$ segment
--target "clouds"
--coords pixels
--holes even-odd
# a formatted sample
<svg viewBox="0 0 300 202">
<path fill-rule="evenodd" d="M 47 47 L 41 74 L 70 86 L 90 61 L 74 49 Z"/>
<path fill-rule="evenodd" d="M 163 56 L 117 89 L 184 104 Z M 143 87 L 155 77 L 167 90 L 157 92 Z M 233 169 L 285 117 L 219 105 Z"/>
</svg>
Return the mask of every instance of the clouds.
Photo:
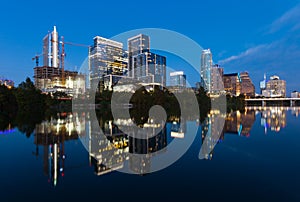
<svg viewBox="0 0 300 202">
<path fill-rule="evenodd" d="M 299 23 L 300 15 L 300 4 L 298 4 L 298 5 L 291 9 L 285 13 L 280 17 L 273 22 L 269 27 L 269 29 L 268 33 L 273 33 L 277 31 L 278 31 L 284 27 L 288 26 L 292 26 L 292 30 L 299 29 L 300 27 L 300 21 Z"/>
<path fill-rule="evenodd" d="M 300 23 L 300 4 L 285 13 L 268 26 L 268 32 L 269 38 L 275 38 L 270 36 L 276 32 L 277 33 L 274 41 L 256 45 L 242 52 L 219 61 L 219 64 L 225 67 L 225 70 L 245 71 L 249 72 L 258 92 L 259 82 L 262 78 L 263 74 L 266 72 L 269 76 L 273 74 L 278 74 L 283 79 L 287 80 L 287 91 L 300 90 L 300 79 L 296 76 L 300 74 Z"/>
<path fill-rule="evenodd" d="M 252 55 L 256 53 L 261 51 L 262 49 L 266 48 L 267 45 L 259 45 L 255 47 L 253 47 L 251 48 L 239 54 L 240 55 L 235 55 L 225 59 L 219 61 L 218 63 L 222 65 L 227 64 L 225 63 L 230 63 L 230 62 L 244 58 Z"/>
</svg>

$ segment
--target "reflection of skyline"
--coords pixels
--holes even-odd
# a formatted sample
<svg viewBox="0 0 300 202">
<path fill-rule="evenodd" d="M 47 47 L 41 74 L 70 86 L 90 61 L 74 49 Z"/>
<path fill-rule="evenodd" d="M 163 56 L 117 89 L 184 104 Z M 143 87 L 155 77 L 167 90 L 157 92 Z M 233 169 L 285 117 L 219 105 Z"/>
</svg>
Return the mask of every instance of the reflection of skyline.
<svg viewBox="0 0 300 202">
<path fill-rule="evenodd" d="M 157 135 L 155 130 L 162 126 L 156 123 L 151 119 L 144 123 L 143 126 L 146 132 L 148 138 L 144 139 L 135 138 L 136 135 L 140 135 L 132 126 L 133 122 L 128 119 L 106 120 L 100 116 L 97 121 L 86 121 L 89 129 L 86 134 L 88 134 L 86 137 L 88 140 L 82 142 L 88 142 L 88 149 L 92 165 L 95 167 L 95 174 L 102 175 L 120 169 L 128 169 L 132 172 L 140 174 L 145 174 L 150 171 L 151 163 L 151 158 L 155 152 L 160 151 L 167 146 L 166 128 L 164 127 Z M 99 125 L 104 134 L 92 132 L 96 130 Z M 123 133 L 118 126 L 125 128 L 128 134 Z M 145 154 L 142 156 L 139 154 Z"/>
<path fill-rule="evenodd" d="M 65 141 L 77 140 L 79 136 L 82 142 L 87 141 L 84 145 L 89 152 L 90 160 L 90 165 L 93 166 L 96 175 L 102 175 L 117 170 L 121 170 L 126 168 L 131 172 L 143 175 L 150 172 L 152 158 L 157 151 L 166 152 L 168 136 L 171 140 L 175 138 L 184 138 L 187 131 L 186 121 L 174 117 L 167 123 L 169 127 L 165 127 L 162 131 L 152 138 L 152 136 L 156 128 L 160 127 L 160 124 L 153 124 L 153 120 L 145 122 L 145 127 L 148 131 L 151 138 L 145 139 L 134 138 L 135 131 L 132 128 L 130 136 L 124 133 L 119 129 L 118 125 L 126 126 L 128 131 L 131 127 L 132 121 L 126 119 L 108 120 L 104 116 L 95 121 L 90 121 L 88 112 L 80 115 L 74 114 L 62 114 L 57 118 L 53 118 L 35 126 L 34 141 L 36 145 L 36 151 L 32 154 L 43 157 L 43 170 L 48 179 L 54 186 L 65 173 L 65 162 L 66 158 L 65 147 Z M 260 118 L 271 125 L 286 125 L 286 115 L 285 108 L 272 108 L 257 110 L 248 108 L 243 112 L 232 112 L 226 115 L 215 112 L 211 112 L 202 124 L 202 148 L 206 143 L 207 148 L 211 149 L 209 153 L 203 157 L 206 159 L 212 159 L 214 154 L 214 149 L 216 145 L 224 140 L 226 135 L 232 135 L 249 137 L 252 126 L 258 113 Z M 221 131 L 220 138 L 216 134 L 216 128 L 210 126 L 216 124 L 221 116 L 225 120 L 224 127 Z M 296 116 L 300 111 L 299 107 L 294 109 L 290 109 L 292 114 Z M 94 131 L 100 126 L 103 134 Z M 145 154 L 143 157 L 138 154 Z"/>
<path fill-rule="evenodd" d="M 245 112 L 241 113 L 240 111 L 230 112 L 232 113 L 227 114 L 225 122 L 224 131 L 224 133 L 238 134 L 240 136 L 244 136 L 249 137 L 250 135 L 250 131 L 254 122 L 255 122 L 255 111 L 246 109 Z"/>
<path fill-rule="evenodd" d="M 263 126 L 265 130 L 265 134 L 267 134 L 269 128 L 272 131 L 279 132 L 281 129 L 286 127 L 286 111 L 282 109 L 279 107 L 270 107 L 263 111 L 261 111 L 261 126 Z"/>
<path fill-rule="evenodd" d="M 65 151 L 65 141 L 75 140 L 78 139 L 78 132 L 76 131 L 81 131 L 82 122 L 79 119 L 78 115 L 66 114 L 60 114 L 59 118 L 52 118 L 48 121 L 45 121 L 41 123 L 36 125 L 34 133 L 34 143 L 36 146 L 36 151 L 32 153 L 38 158 L 39 154 L 39 146 L 43 146 L 43 166 L 44 174 L 48 177 L 48 181 L 53 183 L 54 186 L 56 186 L 59 176 L 63 177 L 65 169 L 65 160 L 66 156 Z"/>
<path fill-rule="evenodd" d="M 246 110 L 242 113 L 238 111 L 233 112 L 226 114 L 228 115 L 218 113 L 211 111 L 208 116 L 201 125 L 202 125 L 202 131 L 201 135 L 202 145 L 201 149 L 204 145 L 209 149 L 209 152 L 204 153 L 203 158 L 211 160 L 213 156 L 215 145 L 224 140 L 225 138 L 225 134 L 236 134 L 236 135 L 249 137 L 251 128 L 255 121 L 255 111 L 251 110 Z M 218 125 L 221 117 L 225 117 L 225 121 L 223 129 Z M 221 136 L 217 135 L 221 133 Z"/>
</svg>

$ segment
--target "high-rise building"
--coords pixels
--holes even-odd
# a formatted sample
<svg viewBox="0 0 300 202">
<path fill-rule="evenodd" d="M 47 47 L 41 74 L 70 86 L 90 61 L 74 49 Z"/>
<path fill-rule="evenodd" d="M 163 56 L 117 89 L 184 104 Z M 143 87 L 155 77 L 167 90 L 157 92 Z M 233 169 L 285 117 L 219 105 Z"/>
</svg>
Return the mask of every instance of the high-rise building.
<svg viewBox="0 0 300 202">
<path fill-rule="evenodd" d="M 279 76 L 273 75 L 275 76 L 271 76 L 269 81 L 266 84 L 266 89 L 262 91 L 262 95 L 266 97 L 285 97 L 286 95 L 286 81 L 284 80 L 280 80 Z"/>
<path fill-rule="evenodd" d="M 216 64 L 211 67 L 210 84 L 210 93 L 215 94 L 220 94 L 224 89 L 222 78 L 223 78 L 224 70 L 220 65 Z"/>
<path fill-rule="evenodd" d="M 186 76 L 183 71 L 174 71 L 176 72 L 171 72 L 170 75 L 170 86 L 172 86 L 186 88 Z"/>
<path fill-rule="evenodd" d="M 58 68 L 59 66 L 59 46 L 58 33 L 56 30 L 56 26 L 54 26 L 53 31 L 48 33 L 43 39 L 43 65 L 45 66 Z"/>
<path fill-rule="evenodd" d="M 166 84 L 166 57 L 150 52 L 150 40 L 148 36 L 141 34 L 128 39 L 128 71 L 129 69 L 128 76 L 131 78 L 136 79 L 143 83 L 156 83 L 165 86 Z"/>
<path fill-rule="evenodd" d="M 241 83 L 241 94 L 242 94 L 246 96 L 250 97 L 255 95 L 255 87 L 248 73 L 249 72 L 242 72 L 240 73 Z"/>
<path fill-rule="evenodd" d="M 207 50 L 203 50 L 201 56 L 201 68 L 200 66 L 201 80 L 202 84 L 205 90 L 209 93 L 211 92 L 211 77 L 212 59 L 212 54 L 210 50 L 211 49 L 205 49 Z"/>
<path fill-rule="evenodd" d="M 94 87 L 98 85 L 99 80 L 104 81 L 100 83 L 104 89 L 112 90 L 113 85 L 117 83 L 119 79 L 121 79 L 127 72 L 127 53 L 123 49 L 123 44 L 119 42 L 108 39 L 98 36 L 94 37 L 94 43 L 92 47 L 91 47 L 89 51 L 90 71 L 90 85 Z"/>
<path fill-rule="evenodd" d="M 132 37 L 128 39 L 128 51 L 130 55 L 136 55 L 141 54 L 145 52 L 150 52 L 150 37 L 146 35 L 143 34 L 139 34 L 139 35 Z"/>
<path fill-rule="evenodd" d="M 241 81 L 240 74 L 238 73 L 233 73 L 229 74 L 224 74 L 223 76 L 224 90 L 225 90 L 227 94 L 235 96 L 239 96 L 241 92 L 241 85 L 242 79 Z"/>
<path fill-rule="evenodd" d="M 60 68 L 62 58 L 59 55 L 59 46 L 60 44 L 58 34 L 56 30 L 56 26 L 54 26 L 53 31 L 48 33 L 43 39 L 43 66 L 38 66 L 34 67 L 34 79 L 35 87 L 41 90 L 43 93 L 52 94 L 56 92 L 65 92 L 68 96 L 72 96 L 80 94 L 81 95 L 85 93 L 85 75 L 81 74 L 77 74 L 79 72 L 66 70 L 64 68 Z M 39 55 L 34 59 L 38 60 Z"/>
</svg>

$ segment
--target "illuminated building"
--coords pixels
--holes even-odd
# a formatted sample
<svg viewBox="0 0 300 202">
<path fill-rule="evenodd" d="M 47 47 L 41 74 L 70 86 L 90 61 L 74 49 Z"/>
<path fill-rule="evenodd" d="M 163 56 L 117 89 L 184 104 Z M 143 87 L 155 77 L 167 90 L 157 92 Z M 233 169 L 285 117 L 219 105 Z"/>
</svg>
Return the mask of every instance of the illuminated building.
<svg viewBox="0 0 300 202">
<path fill-rule="evenodd" d="M 284 80 L 280 80 L 280 78 L 279 77 L 275 75 L 276 76 L 271 76 L 269 81 L 266 84 L 266 89 L 262 91 L 262 95 L 265 97 L 286 97 L 286 81 Z"/>
<path fill-rule="evenodd" d="M 211 77 L 212 59 L 212 54 L 210 50 L 211 49 L 205 49 L 207 50 L 202 50 L 201 59 L 201 65 L 200 69 L 201 77 L 201 82 L 205 90 L 209 93 L 211 92 Z"/>
<path fill-rule="evenodd" d="M 52 94 L 56 92 L 62 92 L 69 96 L 73 97 L 76 94 L 84 94 L 86 88 L 85 83 L 85 75 L 79 74 L 75 71 L 64 70 L 64 68 L 59 68 L 60 64 L 64 64 L 59 62 L 62 58 L 59 57 L 60 54 L 59 49 L 59 36 L 55 26 L 54 25 L 53 31 L 48 33 L 43 39 L 43 66 L 38 66 L 38 61 L 36 66 L 34 69 L 34 83 L 36 88 L 41 90 L 43 93 Z M 36 56 L 37 61 L 39 56 Z"/>
<path fill-rule="evenodd" d="M 210 83 L 211 87 L 211 94 L 219 94 L 223 92 L 224 90 L 224 86 L 222 80 L 224 72 L 224 70 L 220 65 L 216 64 L 211 67 L 211 74 L 210 79 L 211 79 Z"/>
<path fill-rule="evenodd" d="M 85 83 L 86 85 L 85 79 L 85 75 L 81 74 L 78 74 L 78 72 L 65 70 L 64 72 L 65 76 L 64 81 L 62 79 L 61 74 L 62 76 L 62 71 L 60 68 L 56 68 L 47 66 L 43 66 L 41 67 L 35 67 L 34 70 L 34 77 L 35 87 L 39 89 L 44 93 L 48 93 L 52 94 L 56 92 L 63 92 L 72 97 L 76 94 L 81 94 L 85 93 L 85 88 L 86 90 Z"/>
<path fill-rule="evenodd" d="M 166 86 L 166 57 L 150 52 L 150 40 L 148 36 L 142 34 L 138 35 L 128 39 L 128 68 L 129 72 L 128 75 L 129 77 L 137 80 L 142 83 L 156 83 L 162 86 Z"/>
<path fill-rule="evenodd" d="M 241 91 L 240 93 L 248 97 L 256 96 L 255 95 L 255 87 L 248 73 L 249 72 L 242 72 L 240 73 L 241 83 Z"/>
<path fill-rule="evenodd" d="M 122 78 L 127 75 L 127 53 L 123 49 L 123 44 L 119 42 L 108 39 L 98 36 L 94 37 L 94 43 L 89 51 L 90 75 L 90 85 L 94 88 L 98 87 L 99 84 L 99 90 L 112 90 L 114 85 Z M 98 82 L 100 79 L 100 85 Z"/>
<path fill-rule="evenodd" d="M 227 94 L 235 96 L 239 96 L 241 92 L 241 85 L 242 79 L 241 81 L 240 74 L 238 73 L 234 73 L 230 74 L 224 74 L 223 76 L 224 90 L 225 90 Z"/>
<path fill-rule="evenodd" d="M 47 66 L 57 68 L 59 67 L 59 46 L 58 33 L 56 30 L 56 26 L 54 26 L 53 29 L 53 31 L 48 33 L 43 39 L 43 62 L 44 66 Z"/>
</svg>

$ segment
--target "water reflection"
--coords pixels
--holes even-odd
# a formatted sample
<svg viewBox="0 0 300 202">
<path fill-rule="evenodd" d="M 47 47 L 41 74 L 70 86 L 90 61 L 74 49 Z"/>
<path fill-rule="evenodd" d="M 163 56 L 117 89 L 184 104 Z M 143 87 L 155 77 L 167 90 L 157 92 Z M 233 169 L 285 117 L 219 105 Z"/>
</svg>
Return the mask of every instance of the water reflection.
<svg viewBox="0 0 300 202">
<path fill-rule="evenodd" d="M 52 117 L 51 119 L 36 125 L 34 133 L 34 143 L 36 146 L 36 151 L 31 153 L 38 158 L 40 155 L 40 147 L 42 147 L 43 153 L 43 168 L 44 174 L 48 177 L 48 181 L 53 183 L 54 186 L 56 186 L 59 176 L 64 177 L 65 161 L 66 156 L 65 151 L 65 141 L 77 140 L 83 126 L 84 121 L 79 118 L 78 114 L 74 114 L 60 113 L 56 118 Z"/>
<path fill-rule="evenodd" d="M 95 173 L 98 175 L 102 175 L 112 171 L 124 168 L 125 163 L 129 164 L 129 168 L 133 173 L 144 174 L 150 172 L 151 161 L 150 160 L 154 152 L 161 151 L 167 146 L 166 130 L 165 126 L 157 135 L 156 129 L 162 126 L 154 122 L 150 119 L 142 125 L 146 131 L 149 138 L 143 139 L 134 138 L 137 134 L 137 130 L 129 130 L 134 123 L 129 119 L 104 120 L 104 117 L 99 117 L 99 123 L 100 127 L 104 133 L 104 137 L 101 133 L 90 132 L 93 131 L 97 131 L 92 127 L 97 127 L 97 122 L 88 121 L 89 134 L 88 139 L 82 142 L 89 142 L 87 145 L 91 160 L 91 161 L 95 168 Z M 125 134 L 117 127 L 120 126 L 125 127 L 132 134 Z M 133 154 L 147 154 L 142 156 Z"/>
<path fill-rule="evenodd" d="M 82 112 L 80 113 L 63 113 L 56 116 L 35 126 L 34 135 L 34 143 L 36 147 L 32 154 L 38 158 L 42 157 L 43 163 L 43 171 L 49 181 L 55 186 L 65 173 L 66 156 L 71 154 L 66 154 L 65 149 L 65 143 L 68 141 L 80 140 L 88 152 L 89 162 L 94 169 L 94 173 L 99 176 L 109 173 L 116 170 L 129 169 L 132 173 L 136 173 L 142 175 L 149 173 L 152 165 L 152 158 L 157 155 L 167 152 L 167 147 L 169 143 L 175 139 L 186 139 L 189 135 L 188 122 L 198 123 L 197 119 L 181 119 L 175 116 L 168 117 L 168 121 L 165 127 L 157 133 L 157 129 L 161 128 L 164 124 L 150 118 L 141 125 L 147 132 L 149 138 L 143 139 L 135 138 L 137 131 L 130 129 L 133 123 L 131 119 L 121 119 L 113 120 L 109 115 L 101 116 L 96 120 L 91 120 L 89 112 Z M 266 134 L 268 130 L 278 132 L 284 129 L 287 125 L 287 113 L 298 116 L 300 108 L 265 107 L 249 108 L 242 112 L 237 111 L 226 114 L 223 114 L 217 111 L 211 111 L 206 118 L 201 124 L 201 145 L 199 145 L 199 159 L 205 159 L 212 160 L 214 156 L 214 151 L 218 144 L 222 144 L 226 135 L 235 135 L 242 138 L 251 136 L 251 130 L 256 119 L 261 123 L 260 125 L 265 128 Z M 118 126 L 125 128 L 131 133 L 126 134 L 120 130 Z M 1 134 L 6 134 L 14 128 L 8 128 L 9 129 L 0 133 Z M 225 123 L 220 122 L 221 118 L 225 120 Z M 100 127 L 103 133 L 96 130 Z M 142 156 L 137 154 L 145 154 Z"/>
</svg>

